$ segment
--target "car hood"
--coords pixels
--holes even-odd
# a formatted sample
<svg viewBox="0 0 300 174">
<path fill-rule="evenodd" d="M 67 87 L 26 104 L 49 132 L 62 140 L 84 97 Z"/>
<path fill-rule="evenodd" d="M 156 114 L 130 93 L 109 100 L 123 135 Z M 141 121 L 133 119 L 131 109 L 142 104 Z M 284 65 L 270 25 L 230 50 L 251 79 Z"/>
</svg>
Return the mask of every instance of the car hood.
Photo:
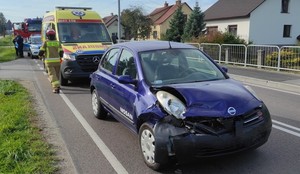
<svg viewBox="0 0 300 174">
<path fill-rule="evenodd" d="M 33 43 L 29 45 L 34 46 L 36 46 L 41 47 L 42 43 L 34 43 L 33 45 Z"/>
<path fill-rule="evenodd" d="M 221 80 L 205 82 L 201 82 L 184 84 L 179 84 L 169 85 L 169 87 L 173 88 L 180 93 L 185 100 L 187 109 L 184 115 L 186 117 L 206 116 L 207 117 L 231 117 L 241 115 L 253 110 L 261 105 L 261 101 L 257 99 L 240 83 L 234 80 L 230 79 Z"/>
</svg>

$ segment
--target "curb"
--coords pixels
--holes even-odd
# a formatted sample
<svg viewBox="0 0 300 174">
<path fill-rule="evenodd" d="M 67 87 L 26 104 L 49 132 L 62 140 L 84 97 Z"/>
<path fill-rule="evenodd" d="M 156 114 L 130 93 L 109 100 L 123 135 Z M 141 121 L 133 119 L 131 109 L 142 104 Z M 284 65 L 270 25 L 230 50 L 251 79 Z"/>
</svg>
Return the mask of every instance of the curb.
<svg viewBox="0 0 300 174">
<path fill-rule="evenodd" d="M 248 83 L 252 84 L 257 85 L 274 88 L 276 89 L 283 90 L 290 92 L 299 93 L 300 95 L 300 86 L 292 84 L 285 83 L 272 81 L 260 79 L 243 76 L 231 74 L 229 74 L 230 77 L 236 80 L 240 81 L 244 83 Z"/>
</svg>

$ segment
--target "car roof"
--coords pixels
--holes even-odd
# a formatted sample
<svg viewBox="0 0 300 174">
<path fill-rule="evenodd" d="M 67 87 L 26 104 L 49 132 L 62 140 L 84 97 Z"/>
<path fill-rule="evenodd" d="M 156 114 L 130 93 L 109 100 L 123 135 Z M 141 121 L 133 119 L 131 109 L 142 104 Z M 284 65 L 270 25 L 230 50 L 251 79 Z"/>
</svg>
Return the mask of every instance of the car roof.
<svg viewBox="0 0 300 174">
<path fill-rule="evenodd" d="M 131 41 L 129 42 L 120 43 L 112 46 L 115 47 L 126 47 L 134 51 L 139 52 L 154 50 L 168 49 L 171 48 L 189 48 L 196 49 L 194 46 L 182 43 L 177 42 L 163 41 Z"/>
</svg>

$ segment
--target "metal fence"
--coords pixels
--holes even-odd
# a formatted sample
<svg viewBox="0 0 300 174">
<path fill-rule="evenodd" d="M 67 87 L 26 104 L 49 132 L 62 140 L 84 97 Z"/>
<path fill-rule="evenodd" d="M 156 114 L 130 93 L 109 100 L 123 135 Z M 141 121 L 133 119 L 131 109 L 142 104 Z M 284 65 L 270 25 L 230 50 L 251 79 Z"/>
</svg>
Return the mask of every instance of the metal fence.
<svg viewBox="0 0 300 174">
<path fill-rule="evenodd" d="M 275 69 L 278 71 L 282 70 L 293 71 L 300 71 L 300 46 L 283 46 L 281 47 L 269 45 L 248 45 L 248 46 L 241 44 L 225 44 L 205 43 L 201 43 L 199 48 L 202 50 L 217 62 L 221 63 L 237 65 L 245 66 L 249 66 L 259 68 L 264 68 Z M 192 44 L 191 42 L 187 44 Z"/>
</svg>

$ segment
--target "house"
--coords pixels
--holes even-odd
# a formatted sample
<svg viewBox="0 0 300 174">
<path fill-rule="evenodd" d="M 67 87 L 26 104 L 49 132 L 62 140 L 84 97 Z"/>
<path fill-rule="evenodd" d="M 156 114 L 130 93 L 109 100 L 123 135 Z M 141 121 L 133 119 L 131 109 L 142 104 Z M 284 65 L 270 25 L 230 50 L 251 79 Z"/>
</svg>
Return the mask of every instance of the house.
<svg viewBox="0 0 300 174">
<path fill-rule="evenodd" d="M 189 5 L 185 2 L 182 3 L 181 0 L 176 0 L 176 2 L 174 5 L 170 5 L 166 2 L 165 2 L 163 7 L 156 8 L 156 9 L 149 14 L 149 16 L 151 19 L 153 23 L 153 24 L 151 27 L 152 31 L 150 35 L 149 39 L 155 39 L 153 40 L 160 39 L 162 35 L 166 33 L 166 32 L 169 27 L 169 23 L 177 9 L 181 6 L 182 7 L 182 11 L 185 15 L 187 20 L 189 16 L 192 12 L 192 10 Z"/>
<path fill-rule="evenodd" d="M 227 31 L 236 35 L 245 40 L 254 44 L 263 44 L 286 45 L 293 45 L 297 43 L 297 38 L 300 34 L 300 24 L 299 20 L 300 12 L 299 8 L 300 4 L 300 0 L 220 0 L 205 11 L 205 21 L 208 34 L 212 34 L 216 31 L 220 31 L 224 32 Z"/>
<path fill-rule="evenodd" d="M 118 15 L 114 15 L 112 12 L 110 16 L 108 16 L 104 17 L 103 20 L 107 28 L 110 35 L 111 37 L 114 33 L 117 37 L 118 35 Z M 121 26 L 121 35 L 119 36 L 123 37 L 123 30 Z"/>
</svg>

